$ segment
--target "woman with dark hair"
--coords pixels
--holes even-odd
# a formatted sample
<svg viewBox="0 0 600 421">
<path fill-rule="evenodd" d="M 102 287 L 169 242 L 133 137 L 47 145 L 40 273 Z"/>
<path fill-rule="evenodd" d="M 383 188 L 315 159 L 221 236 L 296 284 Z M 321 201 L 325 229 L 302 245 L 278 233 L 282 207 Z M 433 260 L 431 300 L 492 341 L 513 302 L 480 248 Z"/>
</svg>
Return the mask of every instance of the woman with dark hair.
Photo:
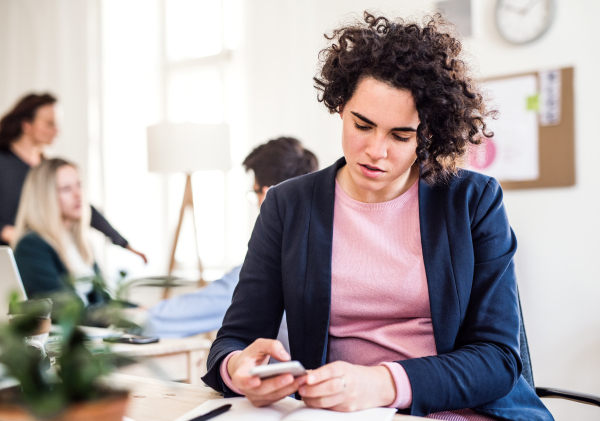
<svg viewBox="0 0 600 421">
<path fill-rule="evenodd" d="M 519 349 L 520 318 L 513 258 L 517 245 L 503 206 L 501 187 L 493 178 L 457 168 L 458 160 L 483 137 L 490 137 L 483 119 L 492 116 L 460 55 L 461 43 L 449 33 L 438 15 L 421 24 L 365 14 L 365 20 L 334 30 L 330 46 L 321 52 L 322 67 L 315 81 L 322 102 L 343 120 L 342 141 L 344 157 L 328 168 L 270 188 L 253 231 L 237 289 L 208 358 L 208 371 L 203 381 L 228 396 L 245 395 L 255 406 L 267 405 L 295 392 L 310 407 L 347 411 L 388 405 L 414 415 L 450 420 L 549 420 L 553 418 L 523 377 Z M 250 368 L 267 362 L 270 357 L 299 360 L 310 372 L 295 379 L 289 374 L 262 380 L 250 374 Z M 291 357 L 274 338 L 284 309 L 287 315 Z"/>
<path fill-rule="evenodd" d="M 43 151 L 46 146 L 51 145 L 58 133 L 55 105 L 58 101 L 54 96 L 48 93 L 27 95 L 18 101 L 16 105 L 0 120 L 0 245 L 7 245 L 13 241 L 15 220 L 22 189 L 27 174 L 31 168 L 37 166 L 44 160 Z M 128 243 L 92 205 L 91 210 L 91 226 L 100 231 L 108 237 L 116 244 L 128 249 L 146 261 L 145 255 L 133 249 Z"/>
</svg>

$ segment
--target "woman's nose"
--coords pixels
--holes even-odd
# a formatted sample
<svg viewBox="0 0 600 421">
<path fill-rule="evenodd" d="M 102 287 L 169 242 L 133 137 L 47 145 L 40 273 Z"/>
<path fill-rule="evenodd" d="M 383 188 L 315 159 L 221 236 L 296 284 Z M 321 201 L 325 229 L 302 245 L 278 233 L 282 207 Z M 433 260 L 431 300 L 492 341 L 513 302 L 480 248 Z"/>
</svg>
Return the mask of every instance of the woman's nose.
<svg viewBox="0 0 600 421">
<path fill-rule="evenodd" d="M 369 139 L 365 151 L 369 157 L 374 160 L 386 159 L 387 155 L 387 147 L 386 136 L 375 132 Z"/>
</svg>

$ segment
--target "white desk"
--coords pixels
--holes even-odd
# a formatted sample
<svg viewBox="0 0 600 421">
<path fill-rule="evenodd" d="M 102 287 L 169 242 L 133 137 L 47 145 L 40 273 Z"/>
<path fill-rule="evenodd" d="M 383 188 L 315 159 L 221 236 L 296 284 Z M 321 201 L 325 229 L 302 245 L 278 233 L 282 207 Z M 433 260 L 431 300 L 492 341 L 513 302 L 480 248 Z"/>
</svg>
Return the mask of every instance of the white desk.
<svg viewBox="0 0 600 421">
<path fill-rule="evenodd" d="M 221 395 L 209 387 L 202 385 L 191 385 L 145 378 L 120 374 L 113 374 L 110 378 L 110 383 L 116 387 L 127 389 L 131 391 L 129 404 L 126 412 L 126 416 L 136 421 L 171 421 L 184 414 L 210 399 L 222 399 Z M 416 421 L 424 419 L 422 418 L 396 414 L 393 421 Z"/>
<path fill-rule="evenodd" d="M 161 377 L 159 371 L 164 375 L 166 380 L 181 381 L 192 384 L 201 384 L 200 376 L 205 372 L 205 362 L 212 342 L 204 337 L 188 337 L 190 338 L 166 339 L 161 339 L 158 343 L 138 345 L 126 344 L 114 344 L 111 348 L 115 353 L 139 359 L 141 363 L 121 368 L 118 373 L 144 377 L 155 378 Z M 149 364 L 143 364 L 144 360 Z"/>
</svg>

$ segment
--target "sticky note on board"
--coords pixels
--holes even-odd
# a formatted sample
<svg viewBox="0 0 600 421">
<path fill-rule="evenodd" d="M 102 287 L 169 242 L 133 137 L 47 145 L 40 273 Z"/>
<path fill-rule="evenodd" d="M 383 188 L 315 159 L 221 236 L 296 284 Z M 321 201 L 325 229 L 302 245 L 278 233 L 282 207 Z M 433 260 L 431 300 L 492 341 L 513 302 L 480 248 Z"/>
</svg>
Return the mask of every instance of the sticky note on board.
<svg viewBox="0 0 600 421">
<path fill-rule="evenodd" d="M 536 95 L 528 96 L 526 99 L 526 109 L 529 111 L 536 111 L 536 113 L 539 109 L 539 93 L 534 94 Z"/>
</svg>

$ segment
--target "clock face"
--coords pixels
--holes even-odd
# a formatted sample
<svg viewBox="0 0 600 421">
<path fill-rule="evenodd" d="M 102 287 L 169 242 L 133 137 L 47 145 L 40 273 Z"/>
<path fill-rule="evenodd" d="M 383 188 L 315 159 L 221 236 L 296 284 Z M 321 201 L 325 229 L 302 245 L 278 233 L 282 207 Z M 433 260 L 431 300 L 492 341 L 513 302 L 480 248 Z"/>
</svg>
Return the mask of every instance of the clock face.
<svg viewBox="0 0 600 421">
<path fill-rule="evenodd" d="M 532 41 L 538 38 L 546 32 L 551 25 L 554 14 L 554 0 L 497 0 L 495 12 L 495 19 L 497 28 L 500 33 L 507 41 L 517 44 L 524 44 Z"/>
</svg>

